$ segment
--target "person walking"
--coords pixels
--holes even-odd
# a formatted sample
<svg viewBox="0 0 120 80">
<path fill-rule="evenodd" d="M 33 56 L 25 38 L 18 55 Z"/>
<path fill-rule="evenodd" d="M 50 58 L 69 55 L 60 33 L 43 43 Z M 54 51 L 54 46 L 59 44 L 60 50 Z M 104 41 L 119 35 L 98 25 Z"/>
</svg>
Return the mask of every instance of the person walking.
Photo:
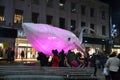
<svg viewBox="0 0 120 80">
<path fill-rule="evenodd" d="M 96 64 L 97 58 L 97 54 L 95 53 L 94 52 L 90 59 L 90 67 L 93 67 L 94 68 L 94 72 L 93 76 L 96 76 L 97 70 L 97 62 Z"/>
<path fill-rule="evenodd" d="M 119 80 L 117 77 L 117 73 L 119 69 L 120 63 L 119 57 L 118 59 L 117 56 L 117 52 L 111 52 L 113 53 L 109 56 L 111 57 L 107 59 L 109 60 L 106 61 L 105 68 L 106 66 L 109 70 L 109 73 L 111 80 Z"/>
<path fill-rule="evenodd" d="M 119 67 L 119 71 L 118 69 L 117 76 L 118 80 L 120 80 L 120 65 Z M 120 61 L 120 52 L 117 56 L 119 59 Z"/>
<path fill-rule="evenodd" d="M 24 51 L 22 49 L 21 55 L 21 59 L 23 62 L 24 56 Z"/>
</svg>

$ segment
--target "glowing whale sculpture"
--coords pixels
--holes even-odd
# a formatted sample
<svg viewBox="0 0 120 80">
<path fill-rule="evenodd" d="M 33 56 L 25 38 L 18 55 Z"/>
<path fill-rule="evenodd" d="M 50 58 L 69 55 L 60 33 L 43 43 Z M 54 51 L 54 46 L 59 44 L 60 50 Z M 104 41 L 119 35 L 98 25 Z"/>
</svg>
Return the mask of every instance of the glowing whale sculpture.
<svg viewBox="0 0 120 80">
<path fill-rule="evenodd" d="M 29 42 L 32 46 L 32 47 L 38 51 L 40 51 L 49 56 L 50 56 L 54 55 L 52 54 L 52 50 L 53 50 L 57 49 L 59 53 L 62 49 L 66 52 L 69 50 L 74 49 L 76 48 L 82 52 L 84 52 L 81 47 L 82 40 L 81 42 L 80 39 L 76 37 L 76 35 L 71 32 L 67 30 L 56 27 L 49 25 L 45 24 L 41 24 L 27 23 L 23 23 L 22 26 L 27 38 Z"/>
</svg>

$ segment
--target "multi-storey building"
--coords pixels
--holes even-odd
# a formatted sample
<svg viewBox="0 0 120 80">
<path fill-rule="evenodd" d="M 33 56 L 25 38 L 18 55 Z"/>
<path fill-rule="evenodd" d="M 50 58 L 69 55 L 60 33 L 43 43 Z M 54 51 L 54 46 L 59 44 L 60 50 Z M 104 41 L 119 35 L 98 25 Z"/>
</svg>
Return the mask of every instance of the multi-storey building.
<svg viewBox="0 0 120 80">
<path fill-rule="evenodd" d="M 15 52 L 16 50 L 15 58 L 20 58 L 20 53 L 23 49 L 24 50 L 26 55 L 25 57 L 28 58 L 35 58 L 36 54 L 36 53 L 29 43 L 25 37 L 25 35 L 22 29 L 21 23 L 26 22 L 40 23 L 44 23 L 52 25 L 58 27 L 69 30 L 73 32 L 78 36 L 79 36 L 80 30 L 83 26 L 89 27 L 95 30 L 95 32 L 92 32 L 88 30 L 85 30 L 83 36 L 84 36 L 83 47 L 89 46 L 90 47 L 94 49 L 98 49 L 103 50 L 105 49 L 106 39 L 110 38 L 109 37 L 109 5 L 101 2 L 98 0 L 0 0 L 0 30 L 2 30 L 2 28 L 11 30 L 15 30 L 16 31 L 11 31 L 7 33 L 4 33 L 8 31 L 4 30 L 3 32 L 0 32 L 0 46 L 4 49 L 9 46 L 15 46 Z M 16 32 L 17 29 L 17 34 Z M 14 32 L 13 34 L 11 33 Z"/>
</svg>

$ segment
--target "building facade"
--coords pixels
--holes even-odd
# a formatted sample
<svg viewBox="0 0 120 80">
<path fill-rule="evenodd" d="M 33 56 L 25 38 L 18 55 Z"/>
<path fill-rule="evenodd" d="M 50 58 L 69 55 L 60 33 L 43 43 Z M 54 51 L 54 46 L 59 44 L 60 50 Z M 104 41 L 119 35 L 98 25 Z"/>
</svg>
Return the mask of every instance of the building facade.
<svg viewBox="0 0 120 80">
<path fill-rule="evenodd" d="M 65 29 L 69 30 L 76 34 L 79 38 L 80 30 L 81 28 L 87 26 L 85 27 L 89 27 L 95 30 L 95 32 L 92 32 L 88 30 L 85 30 L 83 35 L 84 39 L 83 43 L 83 47 L 87 47 L 88 46 L 94 49 L 103 50 L 105 49 L 106 44 L 106 40 L 110 39 L 109 38 L 109 5 L 101 2 L 98 0 L 1 0 L 0 3 L 0 27 L 1 27 L 18 30 L 17 31 L 17 37 L 14 37 L 14 39 L 12 43 L 14 43 L 15 49 L 15 58 L 22 58 L 20 57 L 20 53 L 23 49 L 25 52 L 25 58 L 36 58 L 36 52 L 31 46 L 27 40 L 23 31 L 22 28 L 21 24 L 24 22 L 43 23 L 51 25 Z M 3 42 L 7 42 L 10 40 L 6 41 L 2 41 L 3 37 L 1 35 L 0 37 L 0 44 L 4 46 Z M 96 41 L 96 42 L 94 41 L 95 39 Z"/>
</svg>

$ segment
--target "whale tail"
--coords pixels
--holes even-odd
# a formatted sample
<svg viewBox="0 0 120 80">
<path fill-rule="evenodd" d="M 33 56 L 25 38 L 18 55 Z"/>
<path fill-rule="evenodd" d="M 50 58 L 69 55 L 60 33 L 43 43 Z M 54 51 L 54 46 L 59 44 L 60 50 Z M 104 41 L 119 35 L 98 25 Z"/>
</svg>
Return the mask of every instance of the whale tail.
<svg viewBox="0 0 120 80">
<path fill-rule="evenodd" d="M 83 31 L 85 30 L 89 30 L 95 32 L 95 30 L 89 27 L 85 27 L 87 26 L 83 27 L 82 28 L 79 35 L 79 39 L 82 43 L 83 41 Z"/>
</svg>

